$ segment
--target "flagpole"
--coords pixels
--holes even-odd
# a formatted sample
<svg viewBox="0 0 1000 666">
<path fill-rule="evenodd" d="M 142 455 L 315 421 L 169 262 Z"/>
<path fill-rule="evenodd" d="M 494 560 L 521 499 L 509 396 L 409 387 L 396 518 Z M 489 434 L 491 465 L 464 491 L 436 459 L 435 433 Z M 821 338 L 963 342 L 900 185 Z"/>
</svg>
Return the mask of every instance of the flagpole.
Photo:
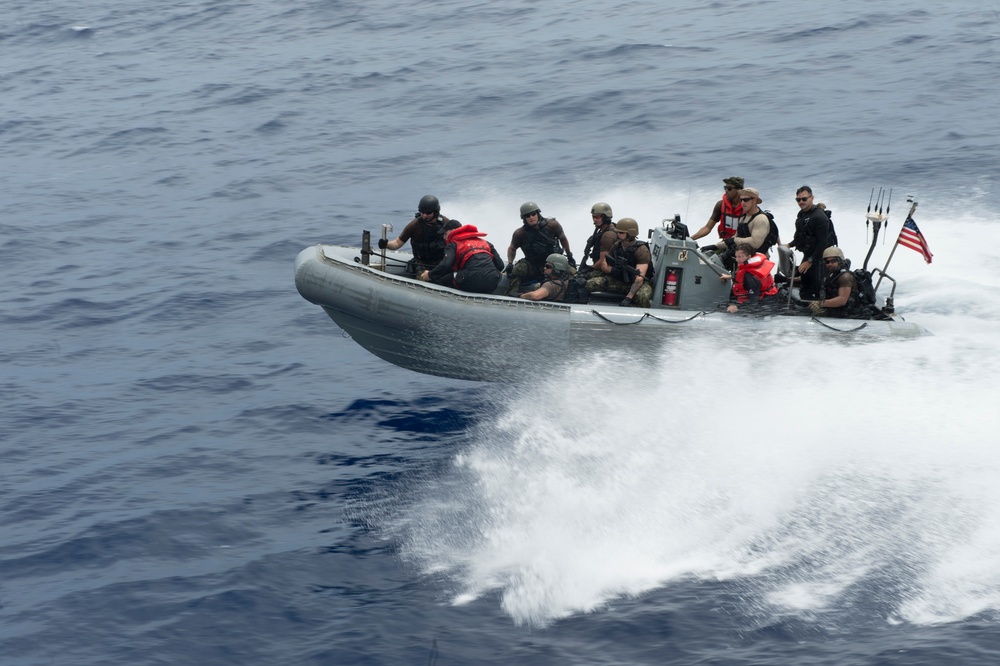
<svg viewBox="0 0 1000 666">
<path fill-rule="evenodd" d="M 900 234 L 897 234 L 897 238 L 884 266 L 881 270 L 878 281 L 875 286 L 874 290 L 876 294 L 881 283 L 886 270 L 893 257 L 895 252 L 898 247 L 899 243 Z M 913 197 L 907 198 L 912 204 L 910 209 L 904 222 L 905 227 L 905 222 L 911 219 L 918 205 L 918 201 Z M 902 233 L 902 226 L 900 231 Z"/>
</svg>

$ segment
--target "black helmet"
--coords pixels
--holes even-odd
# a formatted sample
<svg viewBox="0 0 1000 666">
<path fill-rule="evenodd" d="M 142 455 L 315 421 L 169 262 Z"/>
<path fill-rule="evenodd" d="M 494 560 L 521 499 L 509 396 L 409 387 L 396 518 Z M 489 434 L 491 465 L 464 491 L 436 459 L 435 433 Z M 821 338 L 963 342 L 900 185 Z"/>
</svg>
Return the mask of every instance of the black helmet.
<svg viewBox="0 0 1000 666">
<path fill-rule="evenodd" d="M 418 211 L 421 213 L 440 213 L 440 204 L 438 199 L 432 195 L 426 195 L 420 199 L 418 206 Z"/>
</svg>

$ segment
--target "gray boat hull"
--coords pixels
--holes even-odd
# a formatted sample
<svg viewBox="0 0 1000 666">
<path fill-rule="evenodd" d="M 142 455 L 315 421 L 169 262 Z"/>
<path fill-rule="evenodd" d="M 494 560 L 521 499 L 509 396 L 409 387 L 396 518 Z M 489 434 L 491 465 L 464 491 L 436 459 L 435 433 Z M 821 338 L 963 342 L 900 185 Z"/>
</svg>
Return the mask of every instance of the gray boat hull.
<svg viewBox="0 0 1000 666">
<path fill-rule="evenodd" d="M 525 368 L 566 361 L 588 349 L 627 348 L 638 353 L 653 352 L 668 339 L 680 335 L 697 335 L 730 328 L 766 326 L 774 335 L 789 332 L 882 337 L 912 337 L 927 334 L 926 329 L 898 318 L 882 321 L 865 321 L 794 316 L 745 317 L 712 310 L 667 308 L 622 308 L 613 303 L 566 304 L 532 301 L 498 295 L 471 294 L 406 277 L 400 268 L 411 255 L 387 251 L 389 270 L 363 264 L 358 248 L 318 245 L 302 250 L 295 262 L 295 285 L 304 299 L 321 306 L 334 322 L 366 350 L 395 365 L 422 373 L 469 380 L 509 381 L 523 374 Z M 698 278 L 716 292 L 714 283 Z M 662 275 L 657 284 L 662 292 Z"/>
</svg>

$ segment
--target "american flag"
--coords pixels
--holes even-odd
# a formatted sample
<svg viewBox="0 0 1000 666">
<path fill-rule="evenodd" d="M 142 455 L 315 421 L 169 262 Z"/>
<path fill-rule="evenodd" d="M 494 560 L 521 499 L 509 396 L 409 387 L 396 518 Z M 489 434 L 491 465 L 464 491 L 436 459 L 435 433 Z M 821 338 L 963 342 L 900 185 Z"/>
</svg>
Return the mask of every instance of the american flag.
<svg viewBox="0 0 1000 666">
<path fill-rule="evenodd" d="M 933 256 L 923 235 L 912 218 L 908 218 L 905 222 L 897 241 L 898 244 L 916 251 L 922 254 L 926 263 L 931 263 Z"/>
</svg>

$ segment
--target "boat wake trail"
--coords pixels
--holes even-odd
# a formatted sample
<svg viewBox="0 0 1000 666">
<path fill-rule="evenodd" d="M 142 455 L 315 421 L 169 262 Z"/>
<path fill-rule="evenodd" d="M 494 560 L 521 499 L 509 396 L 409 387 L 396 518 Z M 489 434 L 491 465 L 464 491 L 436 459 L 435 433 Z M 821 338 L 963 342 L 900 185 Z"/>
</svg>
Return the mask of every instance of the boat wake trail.
<svg viewBox="0 0 1000 666">
<path fill-rule="evenodd" d="M 792 616 L 835 626 L 841 621 L 938 623 L 1000 609 L 1000 491 L 994 485 L 1000 462 L 989 420 L 1000 362 L 986 355 L 969 364 L 971 337 L 868 345 L 773 344 L 764 332 L 736 339 L 671 343 L 653 362 L 612 355 L 596 356 L 513 397 L 499 420 L 473 428 L 470 445 L 433 481 L 422 480 L 389 528 L 405 556 L 424 570 L 451 581 L 454 603 L 465 603 L 493 592 L 516 623 L 537 626 L 577 613 L 598 611 L 612 602 L 682 582 L 711 581 L 733 587 L 753 621 Z"/>
</svg>

